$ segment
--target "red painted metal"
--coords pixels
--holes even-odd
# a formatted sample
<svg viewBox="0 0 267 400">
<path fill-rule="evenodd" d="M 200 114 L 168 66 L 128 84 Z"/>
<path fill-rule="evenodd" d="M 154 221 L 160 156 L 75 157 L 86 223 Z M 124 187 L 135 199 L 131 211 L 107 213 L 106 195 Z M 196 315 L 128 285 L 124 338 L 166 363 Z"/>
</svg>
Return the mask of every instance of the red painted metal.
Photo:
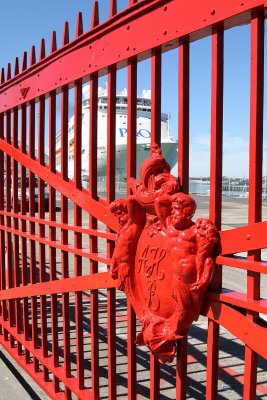
<svg viewBox="0 0 267 400">
<path fill-rule="evenodd" d="M 128 112 L 127 143 L 127 182 L 132 177 L 136 177 L 136 140 L 137 110 L 136 106 L 137 102 L 137 62 L 136 58 L 129 59 L 128 68 Z M 136 382 L 137 377 L 136 364 L 136 345 L 135 341 L 136 335 L 136 316 L 129 300 L 127 300 L 127 312 L 128 318 L 127 335 L 128 347 L 127 345 L 128 367 L 128 396 L 129 400 L 133 400 L 136 399 Z M 130 194 L 130 188 L 127 186 L 127 194 Z"/>
<path fill-rule="evenodd" d="M 185 38 L 179 47 L 179 68 L 178 72 L 179 84 L 179 93 L 178 91 L 179 99 L 179 103 L 178 116 L 179 120 L 178 133 L 178 174 L 182 187 L 184 193 L 188 193 L 189 183 L 189 55 L 189 42 Z"/>
<path fill-rule="evenodd" d="M 89 187 L 92 199 L 97 199 L 97 181 L 92 178 L 97 176 L 97 144 L 98 120 L 97 116 L 98 102 L 98 77 L 95 75 L 90 78 L 90 115 L 89 148 Z M 92 365 L 91 369 L 92 373 L 92 387 L 94 399 L 95 400 L 99 399 L 100 386 L 99 379 L 100 375 L 99 354 L 99 317 L 98 313 L 99 297 L 98 291 L 93 288 L 95 290 L 91 290 L 90 301 L 91 310 L 90 314 L 91 320 L 91 361 Z M 97 237 L 91 235 L 89 244 L 91 252 L 96 253 L 98 250 L 98 242 Z M 93 260 L 90 260 L 90 272 L 93 278 L 96 276 L 98 281 L 98 263 Z M 98 224 L 97 219 L 93 216 L 89 214 L 89 226 L 91 230 L 96 230 Z M 94 8 L 94 23 L 97 23 L 98 17 L 98 10 L 97 3 Z"/>
<path fill-rule="evenodd" d="M 248 222 L 251 223 L 260 222 L 262 217 L 262 209 L 261 205 L 262 199 L 262 178 L 263 136 L 263 99 L 264 67 L 264 10 L 261 10 L 252 15 L 251 26 L 251 65 L 250 110 L 250 155 L 249 176 L 251 183 L 249 189 L 249 199 Z M 251 399 L 252 400 L 256 399 L 258 353 L 253 351 L 253 347 L 245 346 L 245 353 L 244 389 L 243 396 L 245 400 Z M 249 271 L 247 273 L 247 295 L 250 300 L 260 300 L 260 273 Z M 257 250 L 248 253 L 248 259 L 254 261 L 260 261 L 261 257 L 261 250 Z M 247 319 L 252 322 L 257 320 L 258 314 L 247 310 Z"/>
<path fill-rule="evenodd" d="M 223 125 L 223 80 L 224 30 L 219 26 L 213 27 L 212 38 L 212 82 L 211 105 L 211 146 L 210 169 L 210 181 L 211 183 L 209 216 L 211 220 L 219 229 L 221 228 L 222 200 L 222 158 L 223 152 L 222 147 Z M 219 337 L 220 329 L 218 324 L 213 321 L 208 321 L 208 337 L 207 360 L 207 378 L 206 395 L 207 399 L 211 399 L 217 397 L 218 366 L 219 350 Z M 222 269 L 220 265 L 215 265 L 215 272 L 211 284 L 212 289 L 217 292 L 221 291 L 222 279 Z"/>
<path fill-rule="evenodd" d="M 156 217 L 155 203 L 159 217 L 173 202 L 160 203 L 160 191 L 141 191 L 140 181 L 145 187 L 158 177 L 158 170 L 148 183 L 146 168 L 141 171 L 140 180 L 136 180 L 137 159 L 136 143 L 138 63 L 145 59 L 151 60 L 151 143 L 161 144 L 161 113 L 162 53 L 178 48 L 178 184 L 175 177 L 168 184 L 165 177 L 158 181 L 159 190 L 170 186 L 179 198 L 178 190 L 189 191 L 190 128 L 189 124 L 190 42 L 209 36 L 212 44 L 211 95 L 210 176 L 211 181 L 209 218 L 220 230 L 222 211 L 223 102 L 224 56 L 224 30 L 243 24 L 251 24 L 250 174 L 248 225 L 221 231 L 221 254 L 217 257 L 212 280 L 201 313 L 208 318 L 207 356 L 201 355 L 202 362 L 206 364 L 206 399 L 218 398 L 219 346 L 221 325 L 245 345 L 243 399 L 256 399 L 258 355 L 266 359 L 266 326 L 258 313 L 267 314 L 267 304 L 260 290 L 260 277 L 267 272 L 266 262 L 261 261 L 260 250 L 267 247 L 266 232 L 267 222 L 262 220 L 263 87 L 264 65 L 264 20 L 267 6 L 263 0 L 204 1 L 183 2 L 176 0 L 129 0 L 127 8 L 118 14 L 116 0 L 110 0 L 107 4 L 110 19 L 99 25 L 99 2 L 94 2 L 90 30 L 84 33 L 82 13 L 78 13 L 74 40 L 70 41 L 68 23 L 64 24 L 62 47 L 58 48 L 56 34 L 52 32 L 49 55 L 45 51 L 45 41 L 41 39 L 39 61 L 32 46 L 29 66 L 24 52 L 20 70 L 18 58 L 1 71 L 0 90 L 0 175 L 6 178 L 0 184 L 0 343 L 52 399 L 99 399 L 103 397 L 113 399 L 120 395 L 121 367 L 117 356 L 122 351 L 127 357 L 126 399 L 135 400 L 143 388 L 138 376 L 137 366 L 141 359 L 150 370 L 150 388 L 146 392 L 149 399 L 160 399 L 163 393 L 161 373 L 166 371 L 157 358 L 166 361 L 178 354 L 171 370 L 176 387 L 171 396 L 180 400 L 188 397 L 187 367 L 192 349 L 187 340 L 188 327 L 195 314 L 199 313 L 203 295 L 194 293 L 199 305 L 188 310 L 188 319 L 178 329 L 176 324 L 167 340 L 165 329 L 156 330 L 155 321 L 161 317 L 147 305 L 156 307 L 157 293 L 168 311 L 175 302 L 171 285 L 164 285 L 160 279 L 152 283 L 147 297 L 142 295 L 140 287 L 146 288 L 147 278 L 137 273 L 124 277 L 120 266 L 118 281 L 112 279 L 109 269 L 116 275 L 114 261 L 135 263 L 135 259 L 151 258 L 148 246 L 154 246 L 155 238 L 160 237 L 160 249 L 180 245 L 177 256 L 187 258 L 187 251 L 180 244 L 180 230 L 167 226 L 160 229 L 157 223 L 144 227 L 144 209 Z M 134 198 L 146 206 L 139 208 L 137 232 L 129 232 L 129 226 L 121 228 L 115 252 L 114 247 L 120 225 L 108 206 L 116 199 L 116 88 L 117 70 L 127 66 L 128 105 L 127 110 L 127 146 L 126 167 L 128 207 Z M 105 199 L 98 197 L 97 179 L 98 125 L 98 78 L 108 75 L 107 145 L 107 174 Z M 247 271 L 247 289 L 244 293 L 222 290 L 222 278 L 229 268 Z M 74 102 L 74 177 L 68 179 L 70 161 L 68 157 L 70 105 Z M 88 82 L 90 87 L 89 132 L 84 132 L 82 126 L 82 84 Z M 83 140 L 89 140 L 88 168 L 89 172 L 89 188 L 82 187 L 81 157 Z M 143 348 L 136 350 L 135 336 L 155 350 L 148 355 Z M 123 248 L 128 237 L 136 238 L 140 235 L 138 247 L 133 242 L 130 254 Z M 195 242 L 195 228 L 198 224 L 182 231 Z M 128 287 L 127 281 L 130 285 L 128 301 L 115 287 Z M 120 319 L 126 320 L 125 337 L 118 335 Z M 141 334 L 130 299 L 143 325 Z M 118 314 L 117 306 L 125 305 L 123 315 Z M 57 156 L 60 151 L 61 171 L 57 165 Z M 45 202 L 45 193 L 49 193 L 48 211 Z M 152 315 L 153 323 L 145 316 L 147 311 Z M 164 313 L 161 328 L 169 318 Z M 126 200 L 112 204 L 125 205 Z M 185 277 L 190 280 L 192 276 L 186 272 Z M 248 252 L 247 256 L 234 254 Z M 166 343 L 155 344 L 158 340 Z"/>
<path fill-rule="evenodd" d="M 114 279 L 118 279 L 118 288 L 126 293 L 142 325 L 142 330 L 137 337 L 137 343 L 147 345 L 162 363 L 171 362 L 176 352 L 176 340 L 184 337 L 188 332 L 189 327 L 193 320 L 198 318 L 202 305 L 205 291 L 211 279 L 216 253 L 215 246 L 219 238 L 217 230 L 210 220 L 200 218 L 194 224 L 191 219 L 195 211 L 196 205 L 192 197 L 179 191 L 179 185 L 174 176 L 169 173 L 170 167 L 162 156 L 158 145 L 151 145 L 152 155 L 140 165 L 140 182 L 132 178 L 129 184 L 134 193 L 125 200 L 119 199 L 111 203 L 111 210 L 118 219 L 121 227 L 112 260 L 111 274 Z"/>
<path fill-rule="evenodd" d="M 116 127 L 116 70 L 114 66 L 110 66 L 108 73 L 108 79 L 107 83 L 108 91 L 108 97 L 107 101 L 108 107 L 108 112 L 107 119 L 108 117 L 107 130 L 107 152 L 106 189 L 106 195 L 107 203 L 109 204 L 115 199 L 115 165 L 116 135 L 115 137 Z M 111 400 L 117 397 L 116 372 L 116 309 L 115 305 L 116 299 L 116 288 L 107 288 L 107 305 L 108 319 L 107 323 L 108 345 L 108 398 Z M 114 241 L 107 240 L 107 256 L 111 258 L 114 248 Z M 116 15 L 116 0 L 110 0 L 110 16 Z"/>
</svg>

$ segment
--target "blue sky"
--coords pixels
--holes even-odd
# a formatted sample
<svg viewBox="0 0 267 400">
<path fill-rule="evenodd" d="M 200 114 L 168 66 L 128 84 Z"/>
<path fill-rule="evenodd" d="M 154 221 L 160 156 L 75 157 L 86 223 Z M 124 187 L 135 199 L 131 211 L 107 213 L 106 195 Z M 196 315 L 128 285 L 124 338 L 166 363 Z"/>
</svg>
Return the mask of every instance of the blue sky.
<svg viewBox="0 0 267 400">
<path fill-rule="evenodd" d="M 15 0 L 11 2 L 2 2 L 0 18 L 0 66 L 6 67 L 7 63 L 11 61 L 13 70 L 15 56 L 19 56 L 21 62 L 23 51 L 30 51 L 31 45 L 35 44 L 38 55 L 40 39 L 45 38 L 48 53 L 50 45 L 51 32 L 56 29 L 58 41 L 60 47 L 64 20 L 69 21 L 71 40 L 74 36 L 76 15 L 78 11 L 83 11 L 84 30 L 89 30 L 93 0 L 60 0 L 43 2 L 30 0 L 19 1 Z M 224 127 L 224 146 L 223 173 L 228 176 L 237 176 L 244 177 L 248 175 L 249 106 L 249 91 L 250 31 L 249 26 L 243 26 L 226 31 L 225 36 Z M 190 176 L 208 176 L 209 164 L 210 99 L 211 87 L 210 83 L 211 63 L 211 38 L 206 38 L 191 44 L 190 53 L 191 66 L 190 77 Z M 177 49 L 163 55 L 162 69 L 163 73 L 162 96 L 162 110 L 171 114 L 173 136 L 177 137 L 177 111 L 178 107 L 177 92 L 177 80 L 178 58 Z M 142 89 L 150 89 L 150 61 L 145 61 L 139 67 L 138 91 L 141 95 Z M 107 0 L 99 0 L 101 22 L 107 18 L 109 13 Z M 122 70 L 118 74 L 118 91 L 127 86 L 126 71 Z M 119 11 L 128 5 L 128 0 L 118 0 Z M 263 148 L 267 148 L 267 142 Z M 264 155 L 264 166 L 266 161 Z"/>
</svg>

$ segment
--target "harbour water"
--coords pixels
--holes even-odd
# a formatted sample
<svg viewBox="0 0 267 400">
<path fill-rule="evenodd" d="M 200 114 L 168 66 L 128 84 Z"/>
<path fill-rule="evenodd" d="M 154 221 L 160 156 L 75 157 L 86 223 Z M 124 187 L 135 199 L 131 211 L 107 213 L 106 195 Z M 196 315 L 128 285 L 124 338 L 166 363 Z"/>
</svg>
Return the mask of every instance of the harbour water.
<svg viewBox="0 0 267 400">
<path fill-rule="evenodd" d="M 193 194 L 199 194 L 203 196 L 208 196 L 210 193 L 210 184 L 208 183 L 190 181 L 189 184 L 189 192 Z M 230 196 L 247 197 L 248 195 L 248 188 L 244 187 L 240 190 L 233 190 L 230 185 L 229 190 L 223 190 L 222 193 L 223 195 Z"/>
<path fill-rule="evenodd" d="M 201 182 L 189 181 L 189 193 L 204 196 L 209 196 L 210 192 L 210 184 Z M 248 187 L 243 187 L 238 190 L 234 190 L 231 186 L 228 190 L 223 190 L 222 193 L 223 195 L 233 197 L 240 197 L 244 198 L 248 197 Z M 119 193 L 126 193 L 126 189 L 127 183 L 125 177 L 116 176 L 116 191 Z M 105 177 L 100 177 L 98 180 L 98 193 L 102 193 L 106 191 L 106 181 Z"/>
</svg>

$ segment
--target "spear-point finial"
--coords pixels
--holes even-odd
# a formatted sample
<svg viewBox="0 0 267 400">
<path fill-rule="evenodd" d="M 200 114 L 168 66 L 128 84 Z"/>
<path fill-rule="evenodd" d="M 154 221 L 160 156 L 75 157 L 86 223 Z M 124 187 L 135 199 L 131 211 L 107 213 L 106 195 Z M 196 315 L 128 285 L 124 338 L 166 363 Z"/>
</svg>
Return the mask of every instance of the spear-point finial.
<svg viewBox="0 0 267 400">
<path fill-rule="evenodd" d="M 1 73 L 1 83 L 2 85 L 5 81 L 5 70 L 6 69 L 2 68 Z"/>
<path fill-rule="evenodd" d="M 51 50 L 50 52 L 52 53 L 57 50 L 57 44 L 56 35 L 56 31 L 54 31 L 52 32 L 51 43 Z"/>
<path fill-rule="evenodd" d="M 23 55 L 22 70 L 23 71 L 27 69 L 27 52 L 24 52 Z"/>
<path fill-rule="evenodd" d="M 14 71 L 14 76 L 18 75 L 19 73 L 19 61 L 18 57 L 15 58 Z"/>
<path fill-rule="evenodd" d="M 35 46 L 32 46 L 31 50 L 30 61 L 30 65 L 34 65 L 36 62 L 36 57 Z"/>
<path fill-rule="evenodd" d="M 7 82 L 10 78 L 11 80 L 11 63 L 8 63 L 7 68 L 7 75 L 6 73 Z"/>
<path fill-rule="evenodd" d="M 110 0 L 110 18 L 117 14 L 117 0 Z"/>
<path fill-rule="evenodd" d="M 91 28 L 93 28 L 99 25 L 99 7 L 98 2 L 99 1 L 95 0 L 93 7 L 92 15 Z"/>
<path fill-rule="evenodd" d="M 40 44 L 40 54 L 39 59 L 41 60 L 45 58 L 45 40 L 46 39 L 42 38 Z"/>
<path fill-rule="evenodd" d="M 67 21 L 65 21 L 64 26 L 63 37 L 62 42 L 62 46 L 63 46 L 69 43 L 69 25 Z"/>
<path fill-rule="evenodd" d="M 83 34 L 83 21 L 82 12 L 78 12 L 77 16 L 76 25 L 76 37 L 78 37 Z"/>
</svg>

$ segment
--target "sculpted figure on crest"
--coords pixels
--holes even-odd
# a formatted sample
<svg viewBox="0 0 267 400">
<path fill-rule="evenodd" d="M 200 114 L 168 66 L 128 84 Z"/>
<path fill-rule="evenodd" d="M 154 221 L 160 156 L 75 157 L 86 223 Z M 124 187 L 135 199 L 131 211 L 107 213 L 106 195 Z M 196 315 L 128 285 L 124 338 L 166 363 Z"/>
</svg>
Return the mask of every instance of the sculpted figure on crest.
<svg viewBox="0 0 267 400">
<path fill-rule="evenodd" d="M 140 180 L 130 179 L 129 184 L 132 194 L 126 199 L 115 200 L 110 206 L 111 210 L 118 219 L 120 228 L 112 260 L 111 271 L 112 277 L 118 280 L 118 288 L 124 291 L 129 299 L 142 325 L 142 329 L 137 336 L 137 343 L 147 345 L 157 356 L 162 363 L 171 362 L 175 355 L 177 341 L 186 335 L 192 322 L 198 318 L 201 310 L 206 290 L 211 279 L 219 246 L 219 234 L 217 229 L 209 219 L 200 218 L 193 222 L 193 218 L 196 208 L 196 203 L 192 197 L 182 192 L 178 179 L 171 174 L 169 165 L 163 157 L 159 146 L 153 145 L 150 158 L 144 161 L 140 168 Z"/>
</svg>

